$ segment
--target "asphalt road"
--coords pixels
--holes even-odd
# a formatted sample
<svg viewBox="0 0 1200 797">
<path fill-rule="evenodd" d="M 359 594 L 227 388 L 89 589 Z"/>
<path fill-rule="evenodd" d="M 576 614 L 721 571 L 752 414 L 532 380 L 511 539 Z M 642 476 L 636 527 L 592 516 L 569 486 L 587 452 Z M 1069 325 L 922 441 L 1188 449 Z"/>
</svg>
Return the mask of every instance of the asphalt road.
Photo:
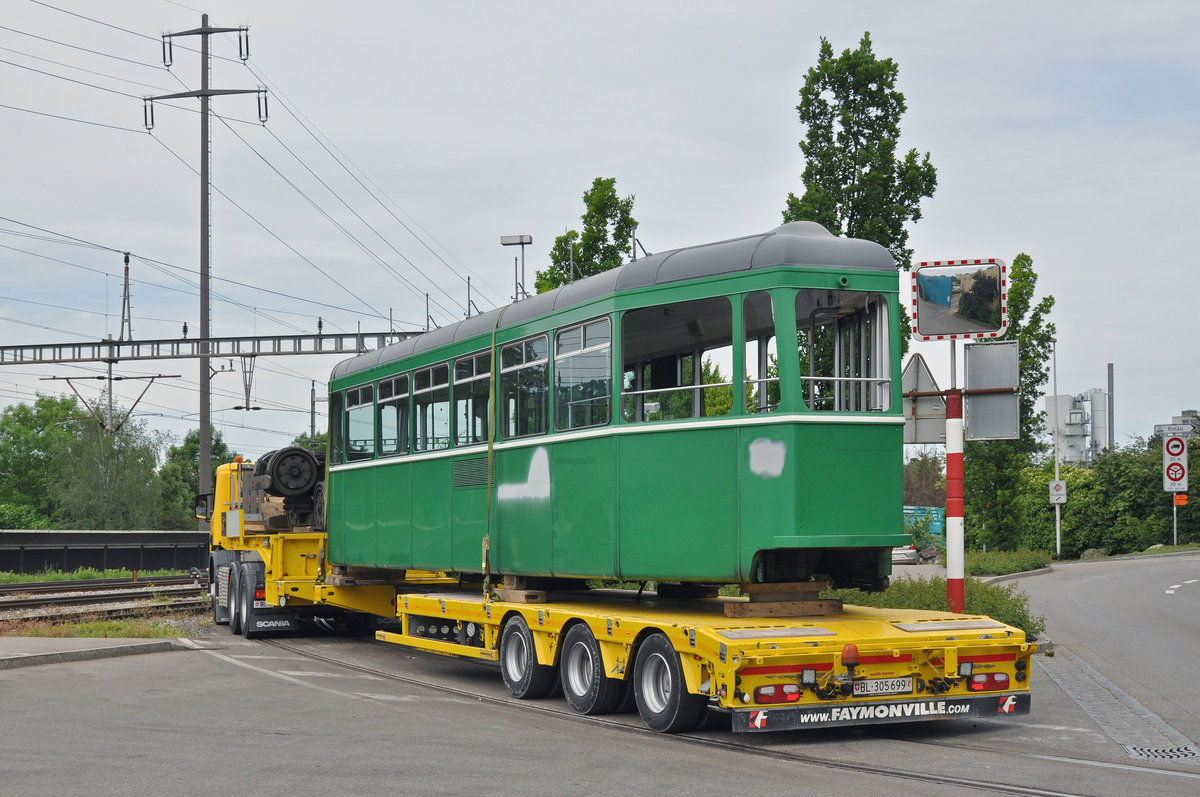
<svg viewBox="0 0 1200 797">
<path fill-rule="evenodd" d="M 1186 667 L 1200 652 L 1195 618 L 1200 585 L 1200 556 L 1057 566 L 1055 572 L 1019 580 L 1037 612 L 1046 614 L 1056 656 L 1035 658 L 1032 715 L 1022 720 L 967 720 L 743 736 L 716 729 L 674 738 L 648 733 L 634 714 L 591 720 L 570 715 L 561 699 L 510 702 L 494 667 L 410 651 L 370 640 L 332 637 L 248 642 L 219 629 L 217 648 L 0 670 L 4 722 L 0 724 L 0 795 L 191 793 L 195 794 L 452 794 L 482 790 L 533 795 L 578 792 L 619 795 L 721 793 L 894 795 L 898 793 L 958 794 L 967 789 L 1016 793 L 1195 795 L 1200 792 L 1200 758 L 1137 758 L 1129 748 L 1161 750 L 1198 739 L 1196 686 L 1188 686 Z"/>
<path fill-rule="evenodd" d="M 1200 742 L 1200 680 L 1195 669 L 1200 660 L 1200 555 L 1174 555 L 1056 564 L 1051 574 L 1021 578 L 1017 585 L 1029 596 L 1031 609 L 1047 618 L 1047 636 L 1058 646 L 1076 655 L 1193 742 Z"/>
</svg>

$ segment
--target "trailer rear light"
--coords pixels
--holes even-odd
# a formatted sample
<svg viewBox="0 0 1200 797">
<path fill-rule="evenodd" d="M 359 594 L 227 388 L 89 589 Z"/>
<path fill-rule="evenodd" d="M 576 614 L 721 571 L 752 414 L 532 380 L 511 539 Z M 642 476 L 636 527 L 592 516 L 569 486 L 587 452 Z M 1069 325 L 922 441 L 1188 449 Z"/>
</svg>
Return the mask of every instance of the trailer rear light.
<svg viewBox="0 0 1200 797">
<path fill-rule="evenodd" d="M 1000 672 L 994 673 L 982 673 L 971 676 L 968 685 L 969 691 L 994 691 L 1006 689 L 1009 685 L 1009 677 L 1006 673 Z"/>
<path fill-rule="evenodd" d="M 808 668 L 801 671 L 801 684 L 807 686 L 815 686 L 817 682 L 816 673 L 816 669 L 812 668 Z"/>
<path fill-rule="evenodd" d="M 780 684 L 756 687 L 754 694 L 755 703 L 771 704 L 799 702 L 801 691 L 800 685 L 793 683 Z"/>
<path fill-rule="evenodd" d="M 254 600 L 265 600 L 265 589 L 255 589 L 254 594 Z"/>
</svg>

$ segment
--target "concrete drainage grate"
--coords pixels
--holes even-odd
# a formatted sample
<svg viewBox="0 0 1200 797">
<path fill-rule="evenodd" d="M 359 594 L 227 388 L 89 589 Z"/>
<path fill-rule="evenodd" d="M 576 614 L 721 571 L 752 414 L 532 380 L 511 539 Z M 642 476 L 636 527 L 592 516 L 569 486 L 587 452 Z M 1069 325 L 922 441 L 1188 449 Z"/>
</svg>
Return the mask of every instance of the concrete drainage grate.
<svg viewBox="0 0 1200 797">
<path fill-rule="evenodd" d="M 1146 760 L 1170 760 L 1200 758 L 1200 749 L 1192 745 L 1162 748 L 1149 747 L 1130 745 L 1123 745 L 1131 758 Z"/>
</svg>

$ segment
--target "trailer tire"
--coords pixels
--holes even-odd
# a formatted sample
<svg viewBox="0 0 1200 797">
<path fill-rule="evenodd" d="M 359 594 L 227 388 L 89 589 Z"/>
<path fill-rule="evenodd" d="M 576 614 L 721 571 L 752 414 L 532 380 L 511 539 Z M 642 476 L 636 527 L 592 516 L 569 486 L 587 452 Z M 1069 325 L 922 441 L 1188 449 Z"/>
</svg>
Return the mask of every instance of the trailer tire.
<svg viewBox="0 0 1200 797">
<path fill-rule="evenodd" d="M 254 639 L 262 636 L 263 632 L 257 629 L 254 621 L 257 614 L 254 604 L 254 596 L 256 579 L 253 565 L 245 564 L 240 566 L 242 591 L 239 602 L 239 625 L 242 636 L 247 639 Z"/>
<path fill-rule="evenodd" d="M 231 633 L 235 635 L 241 635 L 240 610 L 241 592 L 240 564 L 233 562 L 228 570 L 227 583 L 227 598 L 229 618 L 228 626 Z"/>
<path fill-rule="evenodd" d="M 707 704 L 705 696 L 692 694 L 687 691 L 679 656 L 666 636 L 660 632 L 648 636 L 640 645 L 634 665 L 634 692 L 639 714 L 649 729 L 665 733 L 686 732 L 696 727 Z"/>
<path fill-rule="evenodd" d="M 581 622 L 570 627 L 564 638 L 559 668 L 562 691 L 567 703 L 575 713 L 585 715 L 600 715 L 612 713 L 623 699 L 625 683 L 621 680 L 607 677 L 599 644 L 587 625 Z"/>
<path fill-rule="evenodd" d="M 519 699 L 534 699 L 547 696 L 554 688 L 557 682 L 555 667 L 538 663 L 533 635 L 524 618 L 518 614 L 511 618 L 505 625 L 501 635 L 500 650 L 501 674 L 506 687 L 511 695 Z"/>
</svg>

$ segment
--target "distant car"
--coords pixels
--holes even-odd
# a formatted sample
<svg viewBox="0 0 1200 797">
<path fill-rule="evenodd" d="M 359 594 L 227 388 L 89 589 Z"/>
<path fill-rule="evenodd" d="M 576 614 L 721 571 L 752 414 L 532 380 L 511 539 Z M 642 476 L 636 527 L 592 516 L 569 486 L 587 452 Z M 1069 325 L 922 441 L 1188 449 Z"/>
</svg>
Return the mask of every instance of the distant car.
<svg viewBox="0 0 1200 797">
<path fill-rule="evenodd" d="M 920 559 L 919 552 L 913 544 L 908 546 L 894 547 L 892 553 L 892 564 L 918 564 Z"/>
</svg>

